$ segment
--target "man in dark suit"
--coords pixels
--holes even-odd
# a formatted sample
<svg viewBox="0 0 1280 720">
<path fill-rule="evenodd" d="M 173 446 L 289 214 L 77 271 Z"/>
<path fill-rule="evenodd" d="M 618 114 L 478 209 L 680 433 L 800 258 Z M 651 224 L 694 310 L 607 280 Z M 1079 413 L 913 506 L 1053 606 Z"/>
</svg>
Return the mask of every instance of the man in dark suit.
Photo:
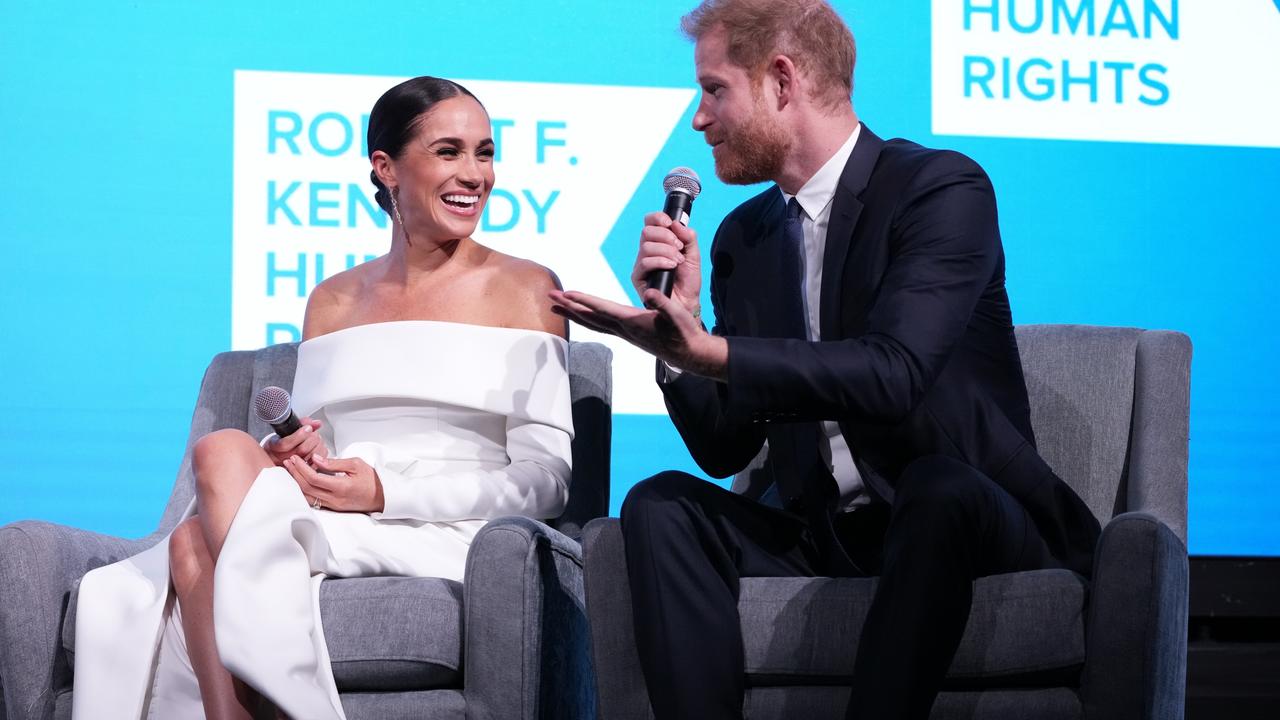
<svg viewBox="0 0 1280 720">
<path fill-rule="evenodd" d="M 1089 510 L 1037 455 L 1008 299 L 993 189 L 983 170 L 963 155 L 880 138 L 859 122 L 850 102 L 855 44 L 845 24 L 823 0 L 709 0 L 684 19 L 703 93 L 693 123 L 712 146 L 718 177 L 730 183 L 776 182 L 724 218 L 711 247 L 711 293 L 716 325 L 708 334 L 698 322 L 701 275 L 696 233 L 657 214 L 647 217 L 633 276 L 646 308 L 629 308 L 579 293 L 551 293 L 558 311 L 587 326 L 623 337 L 659 357 L 658 378 L 671 416 L 699 466 L 717 478 L 739 473 L 744 492 L 735 494 L 683 473 L 665 472 L 636 485 L 624 504 L 622 518 L 640 658 L 657 718 L 740 718 L 744 693 L 743 650 L 736 601 L 741 576 L 881 576 L 858 646 L 849 718 L 926 718 L 968 621 L 973 580 L 985 575 L 1047 567 L 1066 567 L 1088 576 L 1099 527 Z M 646 277 L 657 269 L 676 273 L 670 299 L 647 286 Z"/>
</svg>

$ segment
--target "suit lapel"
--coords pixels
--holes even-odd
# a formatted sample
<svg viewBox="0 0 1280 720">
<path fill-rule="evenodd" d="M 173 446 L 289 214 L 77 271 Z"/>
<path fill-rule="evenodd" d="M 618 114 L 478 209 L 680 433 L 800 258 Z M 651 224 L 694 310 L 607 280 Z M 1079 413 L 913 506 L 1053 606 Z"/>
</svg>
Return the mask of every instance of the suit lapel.
<svg viewBox="0 0 1280 720">
<path fill-rule="evenodd" d="M 853 242 L 853 233 L 864 206 L 859 198 L 868 183 L 884 142 L 864 124 L 837 186 L 828 227 L 824 254 L 820 303 L 820 334 L 823 341 L 841 339 L 841 302 L 846 260 Z"/>
</svg>

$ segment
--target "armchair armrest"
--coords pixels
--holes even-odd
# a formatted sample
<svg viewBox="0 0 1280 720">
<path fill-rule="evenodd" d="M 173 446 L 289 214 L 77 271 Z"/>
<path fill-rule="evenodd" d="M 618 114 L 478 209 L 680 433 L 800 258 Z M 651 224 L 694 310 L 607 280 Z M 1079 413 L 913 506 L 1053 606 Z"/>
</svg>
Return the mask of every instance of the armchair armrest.
<svg viewBox="0 0 1280 720">
<path fill-rule="evenodd" d="M 1086 660 L 1082 678 L 1082 703 L 1087 717 L 1095 719 L 1174 719 L 1183 718 L 1187 645 L 1188 599 L 1188 560 L 1186 548 L 1173 529 L 1150 514 L 1133 512 L 1115 516 L 1104 528 L 1097 547 L 1086 624 Z"/>
<path fill-rule="evenodd" d="M 620 522 L 617 518 L 602 518 L 589 522 L 584 530 L 583 543 L 591 625 L 592 658 L 597 668 L 600 717 L 615 720 L 651 720 L 653 716 L 636 647 L 631 594 Z"/>
<path fill-rule="evenodd" d="M 39 521 L 21 521 L 0 528 L 0 649 L 0 675 L 3 679 L 4 705 L 11 719 L 52 718 L 56 691 L 70 685 L 71 672 L 66 655 L 59 650 L 62 626 L 73 584 L 90 570 L 123 559 L 140 551 L 151 543 L 146 540 L 128 540 Z"/>
<path fill-rule="evenodd" d="M 467 559 L 463 589 L 464 619 L 464 692 L 469 716 L 486 720 L 533 720 L 537 718 L 589 718 L 595 706 L 593 674 L 588 659 L 588 635 L 580 545 L 542 522 L 522 517 L 508 517 L 491 520 L 475 538 Z"/>
</svg>

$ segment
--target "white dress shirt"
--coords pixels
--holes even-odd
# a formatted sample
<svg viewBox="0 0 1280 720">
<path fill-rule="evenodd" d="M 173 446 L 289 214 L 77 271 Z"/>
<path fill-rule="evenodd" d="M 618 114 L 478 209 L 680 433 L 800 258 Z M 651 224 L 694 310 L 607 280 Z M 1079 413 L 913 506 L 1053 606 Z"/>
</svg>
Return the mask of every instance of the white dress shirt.
<svg viewBox="0 0 1280 720">
<path fill-rule="evenodd" d="M 825 164 L 803 185 L 795 196 L 803 211 L 801 218 L 804 238 L 803 269 L 803 299 L 807 321 L 807 334 L 810 341 L 820 341 L 820 302 L 824 252 L 833 200 L 840 178 L 860 134 L 860 123 L 845 142 Z M 825 441 L 820 442 L 820 453 L 838 484 L 842 505 L 847 509 L 870 502 L 870 498 L 864 491 L 863 480 L 853 460 L 851 451 L 836 421 L 825 421 L 820 424 Z M 784 205 L 793 197 L 783 192 Z"/>
</svg>

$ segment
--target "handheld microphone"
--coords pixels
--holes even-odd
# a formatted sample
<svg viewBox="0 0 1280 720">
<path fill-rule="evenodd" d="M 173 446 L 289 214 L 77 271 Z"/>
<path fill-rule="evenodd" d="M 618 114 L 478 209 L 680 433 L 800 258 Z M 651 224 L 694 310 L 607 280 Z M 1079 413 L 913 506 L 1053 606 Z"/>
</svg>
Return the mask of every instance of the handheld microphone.
<svg viewBox="0 0 1280 720">
<path fill-rule="evenodd" d="M 663 188 L 667 194 L 663 211 L 672 221 L 687 225 L 692 208 L 693 201 L 700 194 L 701 184 L 696 172 L 689 168 L 681 166 L 671 169 L 663 181 Z M 646 279 L 649 286 L 657 289 L 666 296 L 670 296 L 673 289 L 675 270 L 656 270 L 651 272 Z"/>
<path fill-rule="evenodd" d="M 278 437 L 283 438 L 296 432 L 301 428 L 301 423 L 291 407 L 291 399 L 289 393 L 280 387 L 268 386 L 259 391 L 254 400 L 255 411 L 259 419 L 271 426 Z"/>
</svg>

